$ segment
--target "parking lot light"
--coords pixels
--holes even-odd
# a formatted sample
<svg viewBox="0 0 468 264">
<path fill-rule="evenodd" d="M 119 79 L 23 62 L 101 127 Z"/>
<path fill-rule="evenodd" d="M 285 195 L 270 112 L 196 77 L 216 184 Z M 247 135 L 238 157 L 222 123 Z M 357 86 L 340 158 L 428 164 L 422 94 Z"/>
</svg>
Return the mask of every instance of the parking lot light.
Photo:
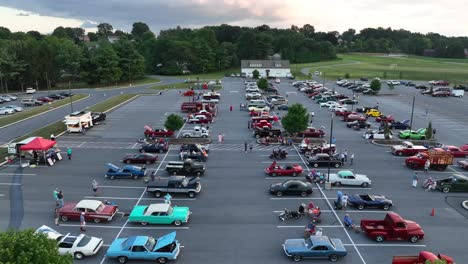
<svg viewBox="0 0 468 264">
<path fill-rule="evenodd" d="M 414 112 L 415 100 L 415 96 L 414 94 L 412 104 L 412 108 L 410 122 L 409 128 L 410 132 L 412 130 L 413 116 Z"/>
<path fill-rule="evenodd" d="M 329 149 L 329 154 L 331 155 L 332 142 L 333 136 L 333 114 L 331 114 L 331 121 L 330 132 Z M 331 190 L 331 184 L 329 180 L 331 165 L 330 161 L 328 164 L 328 168 L 327 179 L 325 183 L 325 190 Z"/>
</svg>

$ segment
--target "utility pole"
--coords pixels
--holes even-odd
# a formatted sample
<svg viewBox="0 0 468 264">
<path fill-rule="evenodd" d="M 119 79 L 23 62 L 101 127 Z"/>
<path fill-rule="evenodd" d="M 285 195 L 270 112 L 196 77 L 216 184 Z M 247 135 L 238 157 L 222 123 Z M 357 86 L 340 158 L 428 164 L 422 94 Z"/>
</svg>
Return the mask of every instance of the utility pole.
<svg viewBox="0 0 468 264">
<path fill-rule="evenodd" d="M 49 81 L 48 74 L 49 73 L 45 72 L 46 78 L 47 92 L 47 96 L 51 95 L 50 94 Z"/>
<path fill-rule="evenodd" d="M 333 133 L 333 113 L 331 116 L 331 125 L 329 145 L 329 153 L 330 157 L 332 155 L 331 151 L 332 147 Z M 329 180 L 331 167 L 331 163 L 329 161 L 328 165 L 328 169 L 327 178 L 325 185 L 325 189 L 327 190 L 331 190 L 331 184 Z"/>
<path fill-rule="evenodd" d="M 75 112 L 73 110 L 73 101 L 71 91 L 71 81 L 69 81 L 69 93 L 70 101 L 71 113 Z"/>
<path fill-rule="evenodd" d="M 415 99 L 415 94 L 413 97 L 412 104 L 412 108 L 410 121 L 410 125 L 409 128 L 411 132 L 412 129 L 413 117 L 414 113 Z"/>
</svg>

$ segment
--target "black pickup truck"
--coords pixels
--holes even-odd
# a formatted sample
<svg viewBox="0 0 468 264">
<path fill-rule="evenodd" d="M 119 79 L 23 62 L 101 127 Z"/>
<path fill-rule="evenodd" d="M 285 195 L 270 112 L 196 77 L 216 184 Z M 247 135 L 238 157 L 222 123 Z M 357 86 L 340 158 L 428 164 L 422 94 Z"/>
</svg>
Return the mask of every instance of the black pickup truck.
<svg viewBox="0 0 468 264">
<path fill-rule="evenodd" d="M 166 166 L 166 170 L 169 174 L 180 175 L 194 175 L 199 176 L 203 175 L 206 169 L 204 164 L 195 162 L 194 161 L 190 159 L 186 159 L 185 161 L 170 161 Z"/>
<path fill-rule="evenodd" d="M 256 138 L 271 137 L 276 136 L 280 136 L 282 133 L 283 132 L 279 129 L 271 129 L 255 128 L 253 132 L 253 136 Z"/>
<path fill-rule="evenodd" d="M 152 193 L 156 197 L 162 197 L 166 193 L 176 194 L 180 193 L 187 194 L 188 197 L 193 198 L 200 193 L 201 189 L 201 185 L 199 181 L 200 179 L 197 177 L 188 178 L 184 176 L 171 176 L 169 177 L 159 178 L 152 182 L 147 185 L 146 190 L 148 193 Z"/>
</svg>

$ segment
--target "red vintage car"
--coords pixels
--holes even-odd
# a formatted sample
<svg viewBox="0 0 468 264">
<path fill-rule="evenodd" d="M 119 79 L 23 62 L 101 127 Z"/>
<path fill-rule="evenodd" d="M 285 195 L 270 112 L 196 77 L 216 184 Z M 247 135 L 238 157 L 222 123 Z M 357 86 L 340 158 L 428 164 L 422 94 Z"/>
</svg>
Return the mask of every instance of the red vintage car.
<svg viewBox="0 0 468 264">
<path fill-rule="evenodd" d="M 468 151 L 468 144 L 466 144 L 459 147 L 462 151 Z"/>
<path fill-rule="evenodd" d="M 251 117 L 256 116 L 268 116 L 270 113 L 266 111 L 250 111 L 249 114 Z"/>
<path fill-rule="evenodd" d="M 35 99 L 38 101 L 40 101 L 46 103 L 55 101 L 51 98 L 46 96 L 42 96 L 44 97 L 39 97 Z"/>
<path fill-rule="evenodd" d="M 314 128 L 315 127 L 308 127 L 305 131 L 297 133 L 299 137 L 312 138 L 322 137 L 326 134 L 325 133 L 323 130 Z"/>
<path fill-rule="evenodd" d="M 376 118 L 376 122 L 382 122 L 382 121 L 391 123 L 396 121 L 394 117 L 393 116 L 393 115 L 381 115 L 377 117 Z"/>
<path fill-rule="evenodd" d="M 294 176 L 294 177 L 302 173 L 303 169 L 300 165 L 296 164 L 290 164 L 282 166 L 277 165 L 276 161 L 275 161 L 268 167 L 264 169 L 265 173 L 271 176 Z"/>
<path fill-rule="evenodd" d="M 92 221 L 96 223 L 103 222 L 108 222 L 112 220 L 115 215 L 118 211 L 118 206 L 114 205 L 107 205 L 100 201 L 96 200 L 82 200 L 79 202 L 69 202 L 65 203 L 63 207 L 59 209 L 59 215 L 61 220 L 65 222 L 71 220 L 75 221 L 79 221 L 81 213 L 84 213 L 86 221 Z"/>
<path fill-rule="evenodd" d="M 441 148 L 435 148 L 438 150 L 444 151 L 450 154 L 454 157 L 458 157 L 465 158 L 468 156 L 468 150 L 464 151 L 460 149 L 460 148 L 456 146 L 452 146 L 448 145 Z"/>
<path fill-rule="evenodd" d="M 361 115 L 355 114 L 351 114 L 347 116 L 344 116 L 343 121 L 348 122 L 357 121 L 355 120 L 362 121 L 367 121 L 367 117 Z"/>
<path fill-rule="evenodd" d="M 159 128 L 152 129 L 151 127 L 147 126 L 145 126 L 145 133 L 144 131 L 145 136 L 152 137 L 169 137 L 173 136 L 174 132 L 170 130 Z"/>
<path fill-rule="evenodd" d="M 343 110 L 345 111 L 335 111 L 335 115 L 338 116 L 343 116 L 343 117 L 347 116 L 351 114 L 357 115 L 358 113 L 353 111 L 347 110 Z"/>
<path fill-rule="evenodd" d="M 335 98 L 338 99 L 345 99 L 350 98 L 348 96 L 340 94 L 337 94 L 332 96 Z"/>
<path fill-rule="evenodd" d="M 213 113 L 206 110 L 201 110 L 198 112 L 194 114 L 197 115 L 204 115 L 204 116 L 212 118 L 213 117 Z"/>
<path fill-rule="evenodd" d="M 270 122 L 276 122 L 280 119 L 277 116 L 263 115 L 262 116 L 254 117 L 251 118 L 252 122 L 255 123 L 259 122 L 263 120 Z"/>
<path fill-rule="evenodd" d="M 315 91 L 311 93 L 307 93 L 307 95 L 309 98 L 313 98 L 313 97 L 318 95 L 319 94 L 321 93 L 317 91 Z"/>
<path fill-rule="evenodd" d="M 195 94 L 193 90 L 188 90 L 182 93 L 184 94 L 181 95 L 186 96 L 194 96 L 194 94 Z"/>
<path fill-rule="evenodd" d="M 122 162 L 129 164 L 137 163 L 148 164 L 152 164 L 156 162 L 159 156 L 147 153 L 142 153 L 140 154 L 133 154 L 127 155 L 123 158 Z"/>
<path fill-rule="evenodd" d="M 270 129 L 272 128 L 272 124 L 269 122 L 265 120 L 260 120 L 259 122 L 253 123 L 252 124 L 252 128 L 263 128 L 268 127 L 266 128 Z"/>
</svg>

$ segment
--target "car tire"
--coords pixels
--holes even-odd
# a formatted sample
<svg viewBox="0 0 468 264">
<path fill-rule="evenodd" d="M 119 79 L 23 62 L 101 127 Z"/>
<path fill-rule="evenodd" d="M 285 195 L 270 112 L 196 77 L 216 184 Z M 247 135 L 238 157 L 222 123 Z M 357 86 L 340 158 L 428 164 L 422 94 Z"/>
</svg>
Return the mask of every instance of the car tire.
<svg viewBox="0 0 468 264">
<path fill-rule="evenodd" d="M 382 206 L 382 209 L 386 211 L 390 209 L 391 206 L 388 204 L 386 204 Z"/>
<path fill-rule="evenodd" d="M 334 185 L 338 187 L 341 186 L 341 182 L 335 182 L 335 184 Z"/>
<path fill-rule="evenodd" d="M 128 259 L 128 258 L 124 256 L 120 256 L 118 257 L 117 258 L 118 262 L 124 264 L 122 263 L 126 263 Z"/>
<path fill-rule="evenodd" d="M 295 177 L 299 174 L 295 173 L 297 172 L 293 172 L 292 176 Z"/>
<path fill-rule="evenodd" d="M 375 239 L 376 241 L 376 242 L 380 243 L 384 241 L 385 239 L 386 238 L 382 235 L 378 235 L 378 237 L 377 235 Z"/>
<path fill-rule="evenodd" d="M 113 175 L 109 177 L 112 181 L 113 180 L 115 179 L 115 176 Z"/>
<path fill-rule="evenodd" d="M 369 186 L 369 183 L 365 182 L 361 184 L 361 187 L 366 188 Z"/>
<path fill-rule="evenodd" d="M 398 152 L 397 156 L 398 155 L 399 156 L 403 156 L 403 152 Z"/>
<path fill-rule="evenodd" d="M 318 163 L 314 163 L 313 166 L 315 168 L 319 167 L 319 164 Z"/>
<path fill-rule="evenodd" d="M 134 180 L 138 180 L 138 176 L 137 175 L 133 175 L 132 177 Z"/>
<path fill-rule="evenodd" d="M 202 138 L 207 138 L 207 136 L 206 135 L 202 135 Z"/>
<path fill-rule="evenodd" d="M 284 194 L 280 191 L 277 191 L 276 194 L 277 197 L 280 197 Z"/>
<path fill-rule="evenodd" d="M 184 135 L 185 138 L 189 138 L 191 136 L 189 135 Z"/>
<path fill-rule="evenodd" d="M 337 255 L 333 254 L 329 256 L 329 260 L 332 262 L 337 262 L 339 258 Z"/>
<path fill-rule="evenodd" d="M 194 198 L 196 195 L 196 193 L 192 191 L 188 192 L 188 197 L 190 198 Z"/>
<path fill-rule="evenodd" d="M 84 254 L 80 252 L 75 252 L 74 254 L 74 258 L 78 260 L 80 260 L 84 258 Z"/>
<path fill-rule="evenodd" d="M 277 175 L 277 173 L 272 173 L 271 175 L 272 177 L 276 177 Z"/>
<path fill-rule="evenodd" d="M 148 225 L 148 222 L 140 222 L 141 225 L 144 226 Z"/>
<path fill-rule="evenodd" d="M 356 208 L 359 210 L 361 210 L 365 209 L 365 205 L 363 204 L 358 204 Z"/>
<path fill-rule="evenodd" d="M 93 221 L 95 223 L 100 223 L 101 221 L 102 220 L 98 218 L 94 218 Z"/>
<path fill-rule="evenodd" d="M 411 236 L 410 238 L 410 242 L 413 243 L 415 243 L 419 241 L 419 237 L 417 236 Z"/>
<path fill-rule="evenodd" d="M 202 174 L 202 172 L 198 171 L 195 173 L 197 177 L 201 176 Z"/>
<path fill-rule="evenodd" d="M 450 187 L 446 186 L 445 185 L 442 189 L 442 192 L 447 193 L 451 192 L 450 191 Z"/>
<path fill-rule="evenodd" d="M 151 163 L 152 162 L 148 160 L 144 163 L 146 163 L 146 165 L 150 165 Z"/>
<path fill-rule="evenodd" d="M 302 257 L 298 255 L 293 255 L 292 259 L 294 262 L 298 262 L 302 260 Z"/>
<path fill-rule="evenodd" d="M 61 221 L 66 222 L 70 219 L 66 216 L 62 215 L 61 217 Z"/>
<path fill-rule="evenodd" d="M 162 264 L 168 263 L 167 262 L 167 258 L 163 257 L 161 257 L 157 259 L 156 262 Z"/>
<path fill-rule="evenodd" d="M 306 197 L 307 196 L 307 192 L 303 192 L 305 191 L 301 192 L 300 196 L 301 194 L 301 197 Z"/>
<path fill-rule="evenodd" d="M 172 223 L 176 226 L 178 226 L 182 225 L 182 222 L 180 220 L 176 220 Z"/>
<path fill-rule="evenodd" d="M 334 167 L 337 168 L 339 168 L 341 165 L 339 163 L 335 163 Z"/>
<path fill-rule="evenodd" d="M 126 164 L 130 164 L 132 162 L 130 160 L 126 160 L 125 162 Z"/>
<path fill-rule="evenodd" d="M 155 191 L 154 194 L 154 196 L 158 198 L 162 197 L 162 192 L 158 191 Z"/>
</svg>

